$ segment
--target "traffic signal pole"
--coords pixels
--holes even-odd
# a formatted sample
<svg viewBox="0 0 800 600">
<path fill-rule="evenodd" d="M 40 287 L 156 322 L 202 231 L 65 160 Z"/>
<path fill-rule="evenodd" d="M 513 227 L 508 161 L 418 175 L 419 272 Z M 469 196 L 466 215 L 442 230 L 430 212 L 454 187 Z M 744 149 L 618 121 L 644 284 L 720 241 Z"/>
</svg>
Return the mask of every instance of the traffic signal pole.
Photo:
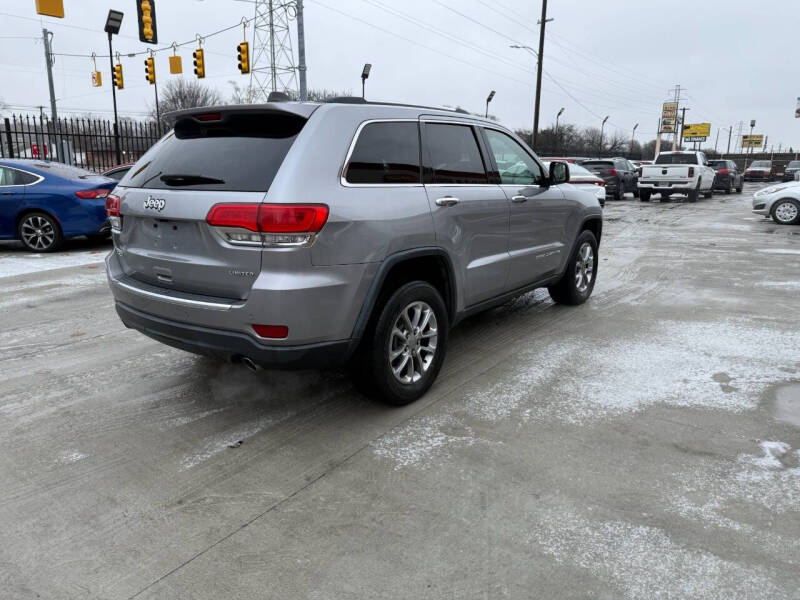
<svg viewBox="0 0 800 600">
<path fill-rule="evenodd" d="M 109 30 L 108 37 L 109 55 L 112 93 L 114 114 L 114 132 L 115 148 L 116 164 L 121 164 L 121 157 L 119 131 L 116 97 L 116 87 L 113 82 L 114 78 L 113 50 L 112 47 L 112 34 Z"/>
</svg>

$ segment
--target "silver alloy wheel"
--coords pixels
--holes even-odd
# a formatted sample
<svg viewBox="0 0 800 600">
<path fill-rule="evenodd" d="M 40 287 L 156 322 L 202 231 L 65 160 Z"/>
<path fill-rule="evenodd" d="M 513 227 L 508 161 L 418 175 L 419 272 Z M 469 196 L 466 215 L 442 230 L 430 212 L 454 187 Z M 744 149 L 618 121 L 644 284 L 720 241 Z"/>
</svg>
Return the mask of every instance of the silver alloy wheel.
<svg viewBox="0 0 800 600">
<path fill-rule="evenodd" d="M 789 223 L 798 217 L 798 207 L 792 202 L 785 201 L 776 206 L 774 213 L 778 221 L 782 223 Z"/>
<path fill-rule="evenodd" d="M 585 293 L 591 283 L 594 272 L 594 253 L 590 242 L 584 242 L 580 248 L 576 259 L 575 270 L 575 278 L 576 288 L 579 293 Z"/>
<path fill-rule="evenodd" d="M 46 250 L 51 247 L 55 240 L 56 232 L 52 223 L 47 219 L 39 215 L 30 215 L 22 221 L 20 229 L 23 240 L 28 247 L 37 250 Z"/>
<path fill-rule="evenodd" d="M 418 382 L 428 370 L 433 362 L 437 346 L 438 333 L 436 317 L 432 308 L 425 301 L 414 301 L 405 307 L 400 313 L 395 321 L 390 334 L 388 343 L 389 365 L 396 379 L 401 383 L 406 385 Z"/>
</svg>

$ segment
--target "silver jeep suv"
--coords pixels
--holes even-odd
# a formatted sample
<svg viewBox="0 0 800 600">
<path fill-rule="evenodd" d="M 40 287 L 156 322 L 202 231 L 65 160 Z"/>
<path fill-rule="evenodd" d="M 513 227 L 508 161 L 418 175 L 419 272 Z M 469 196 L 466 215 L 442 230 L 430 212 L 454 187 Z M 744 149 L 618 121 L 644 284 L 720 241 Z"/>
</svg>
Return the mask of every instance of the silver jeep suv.
<svg viewBox="0 0 800 600">
<path fill-rule="evenodd" d="M 411 402 L 428 391 L 443 364 L 450 328 L 465 317 L 545 285 L 556 302 L 579 305 L 590 296 L 595 282 L 603 216 L 596 197 L 568 184 L 569 172 L 566 163 L 552 162 L 548 172 L 522 140 L 496 123 L 461 113 L 432 108 L 339 100 L 325 104 L 284 102 L 204 108 L 175 113 L 174 129 L 149 150 L 127 174 L 106 203 L 115 245 L 105 264 L 117 311 L 124 324 L 170 346 L 258 368 L 307 368 L 350 364 L 362 388 L 396 405 Z"/>
</svg>

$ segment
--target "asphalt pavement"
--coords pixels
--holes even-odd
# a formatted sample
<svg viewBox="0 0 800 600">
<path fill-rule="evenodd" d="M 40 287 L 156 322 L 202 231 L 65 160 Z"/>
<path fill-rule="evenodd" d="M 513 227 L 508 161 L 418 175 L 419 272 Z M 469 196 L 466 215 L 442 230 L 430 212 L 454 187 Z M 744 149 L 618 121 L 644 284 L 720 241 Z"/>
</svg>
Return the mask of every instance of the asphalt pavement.
<svg viewBox="0 0 800 600">
<path fill-rule="evenodd" d="M 0 245 L 0 597 L 18 599 L 238 598 L 311 599 L 565 598 L 798 599 L 800 589 L 800 226 L 781 227 L 750 212 L 750 195 L 760 184 L 746 184 L 744 193 L 687 203 L 642 203 L 631 198 L 607 204 L 597 286 L 590 301 L 581 307 L 556 307 L 542 289 L 466 321 L 454 330 L 443 372 L 427 397 L 405 408 L 389 408 L 360 396 L 341 372 L 252 372 L 166 347 L 122 326 L 113 309 L 101 261 L 109 246 L 76 241 L 61 255 L 28 255 L 13 244 Z"/>
</svg>

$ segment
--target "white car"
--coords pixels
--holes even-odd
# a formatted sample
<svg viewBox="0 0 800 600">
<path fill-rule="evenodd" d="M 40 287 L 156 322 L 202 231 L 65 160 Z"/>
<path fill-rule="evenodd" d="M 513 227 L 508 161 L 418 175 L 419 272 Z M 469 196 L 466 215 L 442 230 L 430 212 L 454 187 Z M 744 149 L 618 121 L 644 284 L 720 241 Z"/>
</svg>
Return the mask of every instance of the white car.
<svg viewBox="0 0 800 600">
<path fill-rule="evenodd" d="M 593 173 L 580 165 L 571 162 L 568 166 L 570 177 L 569 183 L 593 194 L 598 200 L 601 207 L 605 207 L 606 195 L 605 180 L 597 176 Z M 550 161 L 543 161 L 544 167 L 549 170 Z"/>
<path fill-rule="evenodd" d="M 670 195 L 675 193 L 686 194 L 689 201 L 694 203 L 700 193 L 706 198 L 711 198 L 713 194 L 713 185 L 716 174 L 709 164 L 704 152 L 684 151 L 661 152 L 652 165 L 642 166 L 638 186 L 641 201 L 649 201 L 652 194 L 661 194 L 662 201 L 667 199 Z"/>
<path fill-rule="evenodd" d="M 800 181 L 790 181 L 767 187 L 756 192 L 753 196 L 753 212 L 772 218 L 777 224 L 788 225 L 800 224 Z"/>
</svg>

